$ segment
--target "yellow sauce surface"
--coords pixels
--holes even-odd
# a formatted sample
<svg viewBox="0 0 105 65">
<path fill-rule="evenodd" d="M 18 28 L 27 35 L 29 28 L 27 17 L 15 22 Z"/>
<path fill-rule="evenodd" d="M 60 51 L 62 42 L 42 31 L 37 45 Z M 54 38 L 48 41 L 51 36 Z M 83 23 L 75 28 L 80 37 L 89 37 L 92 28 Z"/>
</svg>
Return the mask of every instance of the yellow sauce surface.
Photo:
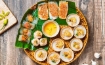
<svg viewBox="0 0 105 65">
<path fill-rule="evenodd" d="M 47 35 L 51 36 L 55 34 L 57 30 L 57 27 L 55 23 L 51 22 L 47 23 L 44 27 L 44 31 Z"/>
</svg>

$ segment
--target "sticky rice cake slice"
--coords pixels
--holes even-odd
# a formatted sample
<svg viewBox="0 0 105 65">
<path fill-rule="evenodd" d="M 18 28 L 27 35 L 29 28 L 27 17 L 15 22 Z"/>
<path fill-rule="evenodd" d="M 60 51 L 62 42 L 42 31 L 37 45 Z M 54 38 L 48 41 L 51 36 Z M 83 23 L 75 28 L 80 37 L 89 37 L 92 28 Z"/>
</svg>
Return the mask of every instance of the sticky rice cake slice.
<svg viewBox="0 0 105 65">
<path fill-rule="evenodd" d="M 59 18 L 63 19 L 67 19 L 66 18 L 68 11 L 68 2 L 64 1 L 60 1 L 59 4 Z"/>
<path fill-rule="evenodd" d="M 58 4 L 56 2 L 50 1 L 52 2 L 48 2 L 48 6 L 49 14 L 50 19 L 56 19 L 58 16 Z"/>
<path fill-rule="evenodd" d="M 44 3 L 39 4 L 38 7 L 38 15 L 41 20 L 47 20 L 48 18 L 48 10 L 47 3 L 44 2 Z"/>
</svg>

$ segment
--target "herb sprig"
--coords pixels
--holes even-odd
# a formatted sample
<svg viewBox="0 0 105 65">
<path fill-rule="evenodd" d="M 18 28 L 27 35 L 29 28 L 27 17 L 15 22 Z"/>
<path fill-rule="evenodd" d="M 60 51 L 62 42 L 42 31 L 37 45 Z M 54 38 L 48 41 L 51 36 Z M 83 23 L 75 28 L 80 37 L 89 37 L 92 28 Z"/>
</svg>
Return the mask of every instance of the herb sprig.
<svg viewBox="0 0 105 65">
<path fill-rule="evenodd" d="M 2 11 L 2 13 L 0 15 L 0 20 L 3 20 L 4 19 L 2 28 L 0 30 L 4 29 L 5 27 L 8 23 L 8 19 L 6 18 L 10 13 L 11 12 L 6 12 Z"/>
</svg>

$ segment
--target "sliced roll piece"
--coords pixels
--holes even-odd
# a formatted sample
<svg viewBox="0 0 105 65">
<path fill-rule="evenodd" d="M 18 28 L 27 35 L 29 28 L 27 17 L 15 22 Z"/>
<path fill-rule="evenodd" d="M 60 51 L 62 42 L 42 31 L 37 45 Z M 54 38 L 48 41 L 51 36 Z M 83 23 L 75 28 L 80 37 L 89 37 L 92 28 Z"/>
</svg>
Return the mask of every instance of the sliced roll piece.
<svg viewBox="0 0 105 65">
<path fill-rule="evenodd" d="M 64 1 L 60 1 L 59 4 L 59 18 L 63 19 L 67 19 L 66 18 L 68 11 L 68 2 Z"/>
<path fill-rule="evenodd" d="M 24 28 L 29 29 L 33 29 L 35 26 L 35 24 L 33 24 L 27 21 L 24 21 L 22 25 Z"/>
<path fill-rule="evenodd" d="M 48 12 L 47 3 L 42 3 L 38 5 L 38 15 L 41 20 L 47 20 L 48 18 Z"/>
<path fill-rule="evenodd" d="M 42 32 L 38 30 L 34 32 L 34 38 L 41 38 L 42 36 Z"/>
<path fill-rule="evenodd" d="M 39 39 L 36 38 L 36 39 L 31 40 L 31 43 L 35 46 L 39 46 Z"/>
<path fill-rule="evenodd" d="M 48 2 L 48 6 L 49 14 L 50 19 L 56 19 L 58 16 L 58 6 L 56 2 L 50 1 L 52 2 Z"/>
<path fill-rule="evenodd" d="M 30 30 L 25 28 L 21 28 L 20 30 L 20 34 L 30 36 L 31 35 L 31 31 Z"/>
<path fill-rule="evenodd" d="M 26 20 L 28 20 L 31 24 L 33 22 L 34 18 L 31 14 L 28 14 L 26 18 Z"/>
<path fill-rule="evenodd" d="M 41 38 L 40 41 L 40 46 L 44 46 L 47 45 L 47 38 Z"/>
<path fill-rule="evenodd" d="M 19 36 L 18 40 L 24 42 L 29 42 L 29 39 L 27 35 L 19 35 Z"/>
</svg>

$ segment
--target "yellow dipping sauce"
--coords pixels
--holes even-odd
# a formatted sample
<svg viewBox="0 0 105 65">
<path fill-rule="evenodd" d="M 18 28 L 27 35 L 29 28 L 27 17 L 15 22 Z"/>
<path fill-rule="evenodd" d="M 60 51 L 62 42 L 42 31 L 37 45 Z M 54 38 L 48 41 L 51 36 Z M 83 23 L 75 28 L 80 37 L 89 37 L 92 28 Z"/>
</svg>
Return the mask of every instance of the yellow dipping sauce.
<svg viewBox="0 0 105 65">
<path fill-rule="evenodd" d="M 49 23 L 45 24 L 44 28 L 44 32 L 49 36 L 51 36 L 55 34 L 57 30 L 57 27 L 55 23 L 49 21 Z"/>
</svg>

